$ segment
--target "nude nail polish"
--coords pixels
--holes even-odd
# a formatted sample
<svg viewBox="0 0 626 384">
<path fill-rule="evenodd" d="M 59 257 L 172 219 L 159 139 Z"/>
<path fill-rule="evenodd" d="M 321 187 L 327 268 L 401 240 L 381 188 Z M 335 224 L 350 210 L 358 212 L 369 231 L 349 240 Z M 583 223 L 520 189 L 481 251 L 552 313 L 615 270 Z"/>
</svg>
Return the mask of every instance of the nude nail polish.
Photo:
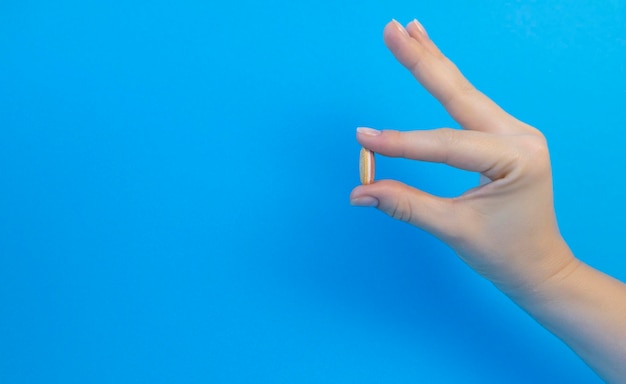
<svg viewBox="0 0 626 384">
<path fill-rule="evenodd" d="M 402 24 L 400 24 L 397 20 L 393 19 L 392 20 L 393 24 L 395 25 L 398 30 L 402 32 L 405 36 L 409 37 L 410 36 Z"/>
<path fill-rule="evenodd" d="M 421 33 L 425 36 L 429 36 L 428 35 L 425 29 L 421 23 L 416 19 L 415 19 L 411 22 L 414 23 L 420 32 Z"/>
</svg>

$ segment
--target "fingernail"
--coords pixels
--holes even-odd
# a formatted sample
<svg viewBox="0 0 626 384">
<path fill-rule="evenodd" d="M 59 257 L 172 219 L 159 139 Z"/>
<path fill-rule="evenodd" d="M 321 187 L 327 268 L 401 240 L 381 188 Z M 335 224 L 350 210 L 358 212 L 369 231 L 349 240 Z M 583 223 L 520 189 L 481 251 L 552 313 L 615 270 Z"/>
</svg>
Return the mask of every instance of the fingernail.
<svg viewBox="0 0 626 384">
<path fill-rule="evenodd" d="M 400 24 L 397 20 L 393 19 L 392 20 L 393 24 L 395 25 L 398 30 L 402 32 L 406 37 L 410 36 L 402 24 Z"/>
<path fill-rule="evenodd" d="M 377 136 L 381 134 L 382 132 L 378 130 L 370 128 L 364 127 L 358 127 L 357 129 L 357 133 L 360 134 L 368 136 Z"/>
<path fill-rule="evenodd" d="M 416 19 L 414 19 L 413 22 L 421 33 L 425 36 L 429 36 L 428 35 L 425 29 L 421 23 Z"/>
<path fill-rule="evenodd" d="M 356 198 L 350 200 L 350 204 L 353 206 L 370 207 L 377 207 L 379 203 L 378 199 L 375 198 L 370 196 L 365 196 Z"/>
</svg>

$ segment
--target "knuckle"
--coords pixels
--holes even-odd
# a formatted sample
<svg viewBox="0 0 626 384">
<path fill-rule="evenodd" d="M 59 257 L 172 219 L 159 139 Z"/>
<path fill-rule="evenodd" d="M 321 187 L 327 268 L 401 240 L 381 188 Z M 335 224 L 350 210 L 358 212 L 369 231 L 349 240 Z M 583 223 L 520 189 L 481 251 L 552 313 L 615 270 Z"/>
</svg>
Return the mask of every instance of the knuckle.
<svg viewBox="0 0 626 384">
<path fill-rule="evenodd" d="M 455 148 L 457 143 L 459 139 L 459 132 L 452 128 L 441 128 L 437 130 L 437 138 L 439 141 L 439 150 L 440 158 L 436 160 L 442 163 L 448 163 L 449 161 L 450 153 L 449 148 Z"/>
<path fill-rule="evenodd" d="M 521 167 L 525 174 L 544 175 L 550 172 L 550 159 L 548 146 L 546 138 L 541 134 L 524 135 L 518 142 L 519 160 Z"/>
<path fill-rule="evenodd" d="M 394 204 L 389 214 L 392 218 L 404 222 L 411 222 L 413 214 L 412 213 L 412 208 L 410 202 L 405 198 L 397 200 Z"/>
<path fill-rule="evenodd" d="M 538 158 L 544 159 L 548 157 L 549 153 L 548 148 L 547 141 L 543 135 L 540 136 L 536 135 L 526 135 L 520 142 L 521 149 L 523 153 L 527 155 L 527 157 Z"/>
<path fill-rule="evenodd" d="M 454 75 L 452 80 L 452 91 L 448 95 L 443 101 L 444 107 L 448 109 L 453 107 L 459 104 L 463 104 L 464 101 L 472 98 L 476 96 L 477 91 L 475 87 L 460 73 L 456 67 L 453 67 L 453 71 Z"/>
<path fill-rule="evenodd" d="M 452 143 L 456 140 L 458 135 L 457 136 L 458 131 L 452 128 L 439 128 L 437 131 L 439 134 L 440 139 L 446 144 Z"/>
<path fill-rule="evenodd" d="M 476 89 L 469 81 L 465 79 L 457 69 L 458 75 L 458 80 L 456 85 L 457 91 L 461 96 L 472 96 L 476 93 Z"/>
</svg>

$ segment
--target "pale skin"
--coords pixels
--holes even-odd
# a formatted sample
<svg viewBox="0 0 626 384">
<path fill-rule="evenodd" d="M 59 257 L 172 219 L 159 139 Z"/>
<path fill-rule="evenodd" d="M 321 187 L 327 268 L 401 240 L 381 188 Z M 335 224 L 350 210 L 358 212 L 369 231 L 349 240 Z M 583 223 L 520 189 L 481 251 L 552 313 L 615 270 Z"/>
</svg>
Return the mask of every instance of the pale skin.
<svg viewBox="0 0 626 384">
<path fill-rule="evenodd" d="M 384 29 L 384 40 L 391 52 L 444 107 L 463 129 L 444 128 L 406 132 L 357 128 L 357 140 L 363 146 L 381 155 L 441 163 L 481 174 L 481 184 L 456 198 L 440 198 L 393 180 L 382 180 L 355 188 L 350 195 L 351 205 L 376 207 L 387 214 L 431 233 L 449 245 L 463 261 L 492 283 L 541 324 L 564 342 L 602 378 L 609 383 L 626 383 L 626 285 L 578 260 L 571 251 L 559 231 L 554 210 L 550 158 L 545 138 L 539 131 L 510 115 L 469 83 L 453 63 L 444 56 L 416 20 L 405 27 L 393 20 Z"/>
</svg>

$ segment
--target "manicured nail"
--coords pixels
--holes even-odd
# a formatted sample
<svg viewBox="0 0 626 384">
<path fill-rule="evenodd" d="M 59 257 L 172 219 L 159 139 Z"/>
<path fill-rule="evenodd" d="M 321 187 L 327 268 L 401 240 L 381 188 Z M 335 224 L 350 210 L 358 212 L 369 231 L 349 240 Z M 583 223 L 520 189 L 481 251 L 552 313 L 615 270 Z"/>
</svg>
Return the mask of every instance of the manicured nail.
<svg viewBox="0 0 626 384">
<path fill-rule="evenodd" d="M 395 25 L 398 30 L 402 32 L 405 36 L 409 37 L 410 36 L 402 24 L 400 24 L 397 20 L 393 19 L 392 20 L 393 24 Z"/>
<path fill-rule="evenodd" d="M 416 19 L 415 19 L 411 22 L 415 24 L 418 29 L 424 36 L 428 36 L 428 35 L 425 29 L 420 22 Z"/>
<path fill-rule="evenodd" d="M 357 133 L 362 134 L 368 136 L 377 136 L 381 134 L 381 131 L 375 129 L 364 127 L 358 127 L 357 129 Z"/>
<path fill-rule="evenodd" d="M 370 196 L 363 196 L 361 197 L 355 198 L 350 201 L 350 204 L 354 206 L 369 207 L 377 207 L 379 203 L 378 199 L 375 198 Z"/>
</svg>

